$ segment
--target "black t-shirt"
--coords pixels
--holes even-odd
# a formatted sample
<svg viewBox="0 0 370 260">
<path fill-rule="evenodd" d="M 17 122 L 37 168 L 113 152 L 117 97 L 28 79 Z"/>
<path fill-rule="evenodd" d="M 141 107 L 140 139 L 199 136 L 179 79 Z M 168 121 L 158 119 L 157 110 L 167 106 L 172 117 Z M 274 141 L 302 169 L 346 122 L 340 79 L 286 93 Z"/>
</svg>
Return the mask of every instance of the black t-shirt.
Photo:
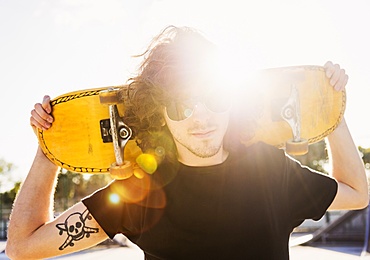
<svg viewBox="0 0 370 260">
<path fill-rule="evenodd" d="M 288 241 L 291 231 L 306 219 L 320 219 L 323 215 L 335 196 L 337 188 L 336 182 L 327 176 L 314 172 L 286 156 L 284 152 L 268 145 L 260 143 L 230 154 L 227 160 L 222 164 L 208 167 L 192 167 L 180 165 L 175 175 L 170 174 L 171 178 L 166 175 L 170 170 L 163 164 L 153 176 L 140 179 L 135 177 L 124 181 L 115 181 L 105 188 L 84 199 L 83 202 L 100 225 L 111 238 L 118 233 L 122 233 L 143 250 L 147 259 L 289 259 Z M 113 193 L 119 194 L 114 203 L 108 202 Z"/>
</svg>

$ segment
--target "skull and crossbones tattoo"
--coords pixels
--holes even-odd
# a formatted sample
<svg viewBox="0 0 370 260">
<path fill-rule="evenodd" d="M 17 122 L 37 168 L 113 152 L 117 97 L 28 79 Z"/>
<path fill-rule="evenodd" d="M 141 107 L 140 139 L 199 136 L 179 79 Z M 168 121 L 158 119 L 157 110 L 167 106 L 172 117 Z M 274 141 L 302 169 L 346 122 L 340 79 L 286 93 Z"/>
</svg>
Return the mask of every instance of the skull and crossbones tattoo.
<svg viewBox="0 0 370 260">
<path fill-rule="evenodd" d="M 86 226 L 86 221 L 87 219 L 91 220 L 92 218 L 88 211 L 86 209 L 82 214 L 78 212 L 72 214 L 67 217 L 64 223 L 60 223 L 55 226 L 59 229 L 59 236 L 66 232 L 68 236 L 63 244 L 59 248 L 59 250 L 63 250 L 69 246 L 74 247 L 74 242 L 80 240 L 86 236 L 86 238 L 89 238 L 91 233 L 98 233 L 99 229 Z"/>
</svg>

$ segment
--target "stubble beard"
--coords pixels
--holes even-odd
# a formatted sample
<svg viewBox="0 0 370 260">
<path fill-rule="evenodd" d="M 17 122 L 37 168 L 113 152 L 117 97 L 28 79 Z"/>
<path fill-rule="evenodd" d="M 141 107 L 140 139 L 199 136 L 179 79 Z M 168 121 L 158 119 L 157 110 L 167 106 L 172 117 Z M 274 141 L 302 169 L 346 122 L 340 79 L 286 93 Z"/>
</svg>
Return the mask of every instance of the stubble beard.
<svg viewBox="0 0 370 260">
<path fill-rule="evenodd" d="M 200 145 L 196 146 L 189 145 L 184 142 L 180 140 L 176 139 L 177 142 L 182 146 L 195 155 L 200 158 L 209 158 L 217 154 L 220 150 L 222 146 L 222 144 L 220 144 L 216 145 L 209 141 L 199 141 Z"/>
</svg>

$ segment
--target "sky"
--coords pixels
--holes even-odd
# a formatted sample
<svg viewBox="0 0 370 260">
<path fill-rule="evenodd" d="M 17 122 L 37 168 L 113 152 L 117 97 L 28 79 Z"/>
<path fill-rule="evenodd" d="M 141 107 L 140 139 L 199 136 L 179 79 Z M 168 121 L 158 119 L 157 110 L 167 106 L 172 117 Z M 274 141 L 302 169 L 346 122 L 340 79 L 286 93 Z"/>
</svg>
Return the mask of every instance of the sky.
<svg viewBox="0 0 370 260">
<path fill-rule="evenodd" d="M 369 50 L 370 2 L 366 0 L 276 0 L 239 0 L 189 0 L 185 1 L 173 0 L 52 0 L 0 0 L 0 85 L 2 92 L 0 96 L 0 158 L 13 164 L 12 176 L 17 180 L 25 177 L 32 163 L 37 146 L 37 141 L 29 124 L 30 113 L 35 103 L 42 101 L 43 95 L 47 94 L 54 97 L 71 91 L 123 84 L 134 73 L 138 61 L 132 56 L 143 51 L 153 37 L 168 25 L 189 26 L 199 29 L 217 44 L 230 50 L 230 61 L 244 70 L 299 65 L 323 65 L 328 59 L 341 65 L 350 77 L 347 87 L 348 102 L 345 117 L 357 146 L 370 147 L 370 120 L 367 112 L 370 95 L 370 81 Z"/>
</svg>

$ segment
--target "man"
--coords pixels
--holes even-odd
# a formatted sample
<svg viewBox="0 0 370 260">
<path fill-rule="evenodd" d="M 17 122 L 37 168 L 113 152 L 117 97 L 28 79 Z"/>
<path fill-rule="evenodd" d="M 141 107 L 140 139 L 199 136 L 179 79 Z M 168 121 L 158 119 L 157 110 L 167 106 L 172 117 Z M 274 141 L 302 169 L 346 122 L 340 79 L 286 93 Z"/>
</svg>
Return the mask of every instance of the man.
<svg viewBox="0 0 370 260">
<path fill-rule="evenodd" d="M 214 46 L 199 33 L 189 28 L 168 27 L 156 38 L 144 54 L 144 59 L 137 76 L 130 79 L 127 108 L 124 121 L 132 127 L 136 140 L 144 152 L 151 152 L 161 159 L 157 171 L 153 174 L 135 174 L 129 179 L 114 182 L 73 206 L 54 220 L 52 211 L 53 195 L 57 177 L 57 167 L 38 149 L 34 162 L 15 202 L 11 218 L 6 252 L 12 259 L 43 258 L 78 251 L 96 244 L 118 233 L 123 233 L 143 250 L 147 259 L 289 259 L 288 243 L 290 232 L 306 218 L 320 219 L 327 209 L 359 209 L 368 205 L 368 191 L 364 168 L 344 120 L 327 139 L 332 169 L 329 177 L 312 171 L 286 156 L 284 152 L 268 145 L 259 143 L 246 147 L 240 143 L 239 137 L 246 134 L 235 131 L 236 123 L 253 131 L 253 116 L 246 116 L 235 123 L 232 102 L 225 97 L 225 85 L 220 86 L 207 71 L 205 61 L 213 52 Z M 47 129 L 52 126 L 51 109 L 47 95 L 41 104 L 36 104 L 31 117 L 31 126 Z M 334 88 L 339 91 L 344 89 L 349 76 L 338 66 L 328 61 L 325 65 L 327 75 Z"/>
</svg>

